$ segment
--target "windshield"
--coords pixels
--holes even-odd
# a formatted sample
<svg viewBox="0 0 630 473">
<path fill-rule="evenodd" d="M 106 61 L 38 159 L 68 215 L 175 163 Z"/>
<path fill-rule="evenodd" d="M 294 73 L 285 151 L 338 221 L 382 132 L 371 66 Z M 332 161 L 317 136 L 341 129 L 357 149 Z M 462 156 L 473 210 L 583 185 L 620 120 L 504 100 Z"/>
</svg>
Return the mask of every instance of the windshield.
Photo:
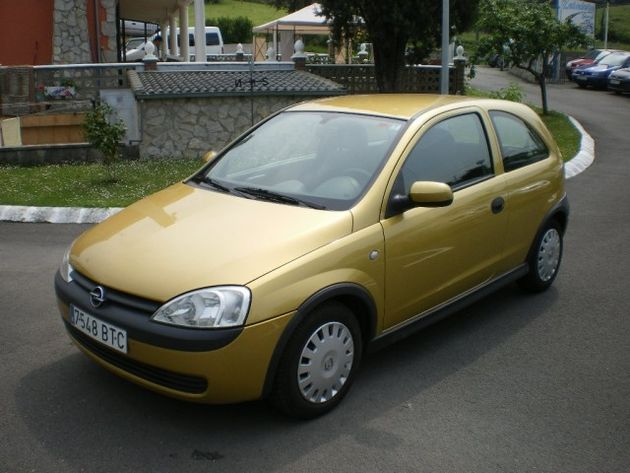
<svg viewBox="0 0 630 473">
<path fill-rule="evenodd" d="M 126 44 L 126 50 L 130 50 L 138 48 L 144 44 L 144 38 L 136 38 L 129 40 Z"/>
<path fill-rule="evenodd" d="M 289 112 L 279 114 L 252 131 L 239 140 L 212 164 L 192 180 L 209 183 L 212 189 L 222 191 L 228 190 L 240 196 L 293 205 L 301 204 L 320 209 L 345 210 L 350 208 L 365 192 L 380 169 L 391 146 L 405 122 L 397 119 L 331 112 Z"/>
<path fill-rule="evenodd" d="M 612 53 L 609 51 L 602 51 L 598 53 L 594 59 L 595 63 L 600 61 L 605 57 Z"/>
<path fill-rule="evenodd" d="M 610 54 L 601 60 L 599 64 L 607 65 L 608 66 L 618 66 L 623 64 L 626 59 L 630 56 L 622 54 Z"/>
</svg>

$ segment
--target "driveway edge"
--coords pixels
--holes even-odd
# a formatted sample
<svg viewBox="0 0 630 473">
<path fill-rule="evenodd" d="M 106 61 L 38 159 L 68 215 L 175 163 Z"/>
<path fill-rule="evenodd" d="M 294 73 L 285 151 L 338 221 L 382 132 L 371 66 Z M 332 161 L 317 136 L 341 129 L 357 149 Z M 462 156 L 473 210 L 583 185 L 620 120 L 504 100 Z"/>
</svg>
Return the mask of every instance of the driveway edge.
<svg viewBox="0 0 630 473">
<path fill-rule="evenodd" d="M 568 115 L 569 120 L 581 135 L 580 150 L 572 159 L 565 163 L 565 177 L 569 179 L 579 174 L 588 168 L 594 162 L 595 148 L 593 139 L 576 119 Z"/>
<path fill-rule="evenodd" d="M 0 221 L 38 223 L 66 223 L 81 224 L 98 223 L 123 209 L 121 208 L 90 208 L 68 207 L 40 207 L 22 206 L 0 205 Z"/>
<path fill-rule="evenodd" d="M 68 207 L 41 207 L 0 205 L 0 221 L 31 223 L 51 223 L 84 224 L 98 223 L 119 212 L 123 208 L 90 208 Z M 581 134 L 580 150 L 571 160 L 565 163 L 565 177 L 569 179 L 579 174 L 588 168 L 594 162 L 594 141 L 577 120 L 568 115 L 569 120 Z"/>
</svg>

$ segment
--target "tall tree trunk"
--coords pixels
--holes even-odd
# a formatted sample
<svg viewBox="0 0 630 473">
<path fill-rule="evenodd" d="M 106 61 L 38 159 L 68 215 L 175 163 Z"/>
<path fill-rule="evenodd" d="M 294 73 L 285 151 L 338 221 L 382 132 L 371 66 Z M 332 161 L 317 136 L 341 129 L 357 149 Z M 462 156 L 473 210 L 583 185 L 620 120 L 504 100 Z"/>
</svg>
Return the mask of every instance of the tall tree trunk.
<svg viewBox="0 0 630 473">
<path fill-rule="evenodd" d="M 541 93 L 542 104 L 543 110 L 543 114 L 548 114 L 548 106 L 546 86 L 546 78 L 544 73 L 539 75 L 538 80 Z"/>
<path fill-rule="evenodd" d="M 373 42 L 376 80 L 380 92 L 396 92 L 400 91 L 400 74 L 401 70 L 405 65 L 405 48 L 408 37 L 389 31 L 379 31 L 370 33 Z"/>
</svg>

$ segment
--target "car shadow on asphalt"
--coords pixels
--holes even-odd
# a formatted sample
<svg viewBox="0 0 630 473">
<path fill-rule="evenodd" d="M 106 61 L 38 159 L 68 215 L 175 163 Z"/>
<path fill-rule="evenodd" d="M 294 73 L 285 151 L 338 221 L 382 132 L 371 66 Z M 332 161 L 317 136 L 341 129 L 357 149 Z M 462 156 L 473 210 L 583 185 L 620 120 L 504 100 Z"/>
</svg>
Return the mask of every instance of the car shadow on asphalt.
<svg viewBox="0 0 630 473">
<path fill-rule="evenodd" d="M 417 416 L 426 392 L 446 381 L 487 353 L 492 352 L 537 319 L 551 314 L 559 295 L 553 287 L 545 293 L 533 296 L 525 294 L 515 286 L 509 286 L 443 321 L 366 357 L 361 371 L 349 395 L 338 408 L 326 416 L 307 422 L 295 421 L 282 416 L 263 401 L 223 406 L 211 406 L 188 403 L 167 398 L 136 386 L 109 373 L 78 353 L 56 360 L 24 377 L 17 390 L 16 403 L 19 414 L 35 439 L 54 457 L 65 464 L 94 471 L 175 471 L 195 471 L 207 468 L 209 462 L 220 471 L 272 471 L 289 465 L 326 444 L 350 437 L 354 443 L 365 447 L 394 448 L 404 440 L 382 429 L 375 429 L 371 424 L 373 420 L 405 410 Z M 532 310 L 531 303 L 535 298 L 536 310 Z"/>
</svg>

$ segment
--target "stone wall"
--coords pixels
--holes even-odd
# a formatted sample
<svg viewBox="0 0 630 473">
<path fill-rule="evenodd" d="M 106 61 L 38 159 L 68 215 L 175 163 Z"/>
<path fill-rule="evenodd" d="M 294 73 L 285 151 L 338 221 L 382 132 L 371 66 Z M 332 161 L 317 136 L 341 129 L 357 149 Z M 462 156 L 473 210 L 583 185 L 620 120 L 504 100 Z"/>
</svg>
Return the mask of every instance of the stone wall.
<svg viewBox="0 0 630 473">
<path fill-rule="evenodd" d="M 253 97 L 214 97 L 142 100 L 139 105 L 142 118 L 140 152 L 141 158 L 198 158 L 210 150 L 218 151 L 252 125 L 252 99 L 253 101 L 253 123 L 256 123 L 274 112 L 294 103 L 308 99 L 310 97 L 290 96 L 257 96 Z"/>
<path fill-rule="evenodd" d="M 94 0 L 54 0 L 53 21 L 53 64 L 85 64 L 93 62 L 90 44 L 88 22 L 89 21 L 87 3 Z M 98 43 L 100 62 L 116 62 L 116 0 L 98 0 L 96 4 L 98 9 L 96 13 L 100 19 L 99 28 L 100 36 Z"/>
<path fill-rule="evenodd" d="M 53 14 L 53 63 L 58 64 L 71 64 L 88 63 L 92 62 L 88 31 L 87 0 L 55 0 Z"/>
<path fill-rule="evenodd" d="M 116 0 L 100 0 L 101 7 L 106 10 L 106 16 L 100 23 L 101 42 L 100 46 L 102 58 L 101 57 L 101 62 L 117 62 L 116 26 Z"/>
</svg>

